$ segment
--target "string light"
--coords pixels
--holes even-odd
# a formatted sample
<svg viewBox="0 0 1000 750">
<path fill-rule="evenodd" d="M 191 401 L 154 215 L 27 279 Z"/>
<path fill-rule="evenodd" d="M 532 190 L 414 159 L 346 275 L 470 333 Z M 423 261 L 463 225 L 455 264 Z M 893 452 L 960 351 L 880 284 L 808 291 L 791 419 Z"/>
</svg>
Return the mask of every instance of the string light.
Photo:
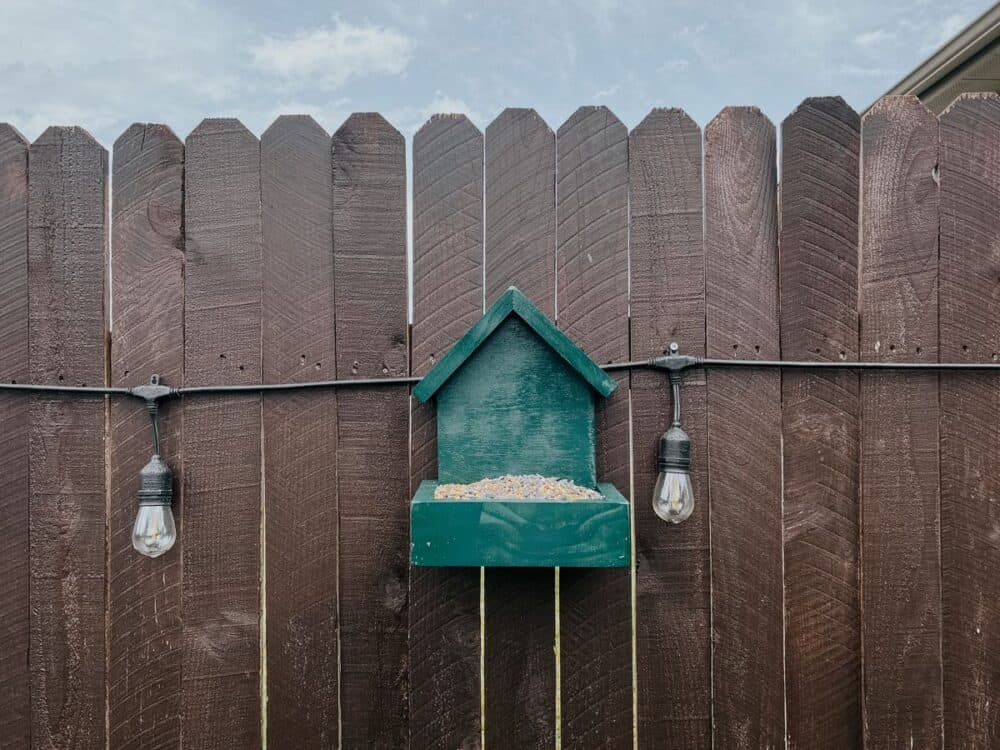
<svg viewBox="0 0 1000 750">
<path fill-rule="evenodd" d="M 167 399 L 252 392 L 293 391 L 346 387 L 361 388 L 418 383 L 421 377 L 364 378 L 292 383 L 199 386 L 172 388 L 162 383 L 158 375 L 153 375 L 147 384 L 130 388 L 7 383 L 0 383 L 0 391 L 56 394 L 86 398 L 109 396 L 137 398 L 145 401 L 151 420 L 154 452 L 139 476 L 138 510 L 132 538 L 134 548 L 142 554 L 156 558 L 170 549 L 176 541 L 177 532 L 172 513 L 174 474 L 161 454 L 158 423 L 159 405 Z M 978 362 L 974 363 L 747 360 L 706 358 L 680 354 L 678 344 L 671 343 L 668 354 L 651 359 L 606 364 L 602 369 L 616 371 L 647 368 L 668 371 L 673 397 L 673 419 L 669 428 L 660 438 L 658 456 L 659 474 L 654 491 L 653 509 L 660 518 L 675 524 L 686 520 L 693 512 L 694 500 L 690 476 L 691 452 L 690 440 L 680 423 L 680 384 L 685 373 L 692 368 L 764 368 L 830 370 L 1000 371 L 1000 362 Z"/>
</svg>

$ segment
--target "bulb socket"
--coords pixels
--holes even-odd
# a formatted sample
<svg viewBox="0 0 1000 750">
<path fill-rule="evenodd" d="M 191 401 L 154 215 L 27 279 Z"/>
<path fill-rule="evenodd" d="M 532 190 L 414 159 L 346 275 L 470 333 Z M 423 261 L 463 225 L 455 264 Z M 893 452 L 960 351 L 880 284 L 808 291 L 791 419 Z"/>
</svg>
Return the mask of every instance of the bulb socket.
<svg viewBox="0 0 1000 750">
<path fill-rule="evenodd" d="M 658 457 L 658 468 L 659 472 L 670 471 L 688 472 L 691 464 L 691 448 L 690 439 L 686 432 L 679 426 L 675 425 L 662 435 L 659 442 Z"/>
<path fill-rule="evenodd" d="M 170 506 L 172 502 L 174 476 L 170 468 L 158 454 L 154 454 L 140 472 L 138 499 L 139 506 Z"/>
</svg>

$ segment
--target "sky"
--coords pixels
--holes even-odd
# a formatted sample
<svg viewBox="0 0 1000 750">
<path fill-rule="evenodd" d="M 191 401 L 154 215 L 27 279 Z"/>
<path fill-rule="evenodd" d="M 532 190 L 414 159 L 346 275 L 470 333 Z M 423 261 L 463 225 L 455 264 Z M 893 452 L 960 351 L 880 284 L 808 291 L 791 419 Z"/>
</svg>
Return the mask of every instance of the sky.
<svg viewBox="0 0 1000 750">
<path fill-rule="evenodd" d="M 361 2 L 195 0 L 0 0 L 0 117 L 33 141 L 48 125 L 82 125 L 107 147 L 133 122 L 165 122 L 183 139 L 205 116 L 237 116 L 259 136 L 279 113 L 308 113 L 332 133 L 352 111 L 379 111 L 408 137 L 434 112 L 465 112 L 482 130 L 505 106 L 533 106 L 554 130 L 580 105 L 605 104 L 631 129 L 655 106 L 678 106 L 704 126 L 725 105 L 757 104 L 777 125 L 805 96 L 841 95 L 859 112 L 990 5 L 983 0 L 825 0 L 717 2 L 706 0 L 535 0 L 531 2 L 460 0 L 369 0 Z"/>
</svg>

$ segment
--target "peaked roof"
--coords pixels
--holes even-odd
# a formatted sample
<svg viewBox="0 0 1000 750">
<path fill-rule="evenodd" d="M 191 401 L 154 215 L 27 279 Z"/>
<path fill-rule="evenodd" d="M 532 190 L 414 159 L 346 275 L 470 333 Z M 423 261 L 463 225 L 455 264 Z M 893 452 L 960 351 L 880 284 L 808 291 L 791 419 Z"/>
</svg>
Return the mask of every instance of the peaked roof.
<svg viewBox="0 0 1000 750">
<path fill-rule="evenodd" d="M 428 401 L 437 391 L 508 317 L 515 315 L 538 335 L 584 380 L 602 396 L 607 397 L 617 388 L 617 383 L 597 365 L 564 333 L 553 324 L 536 306 L 515 287 L 509 287 L 474 326 L 467 331 L 441 360 L 414 388 L 413 395 L 422 402 Z"/>
</svg>

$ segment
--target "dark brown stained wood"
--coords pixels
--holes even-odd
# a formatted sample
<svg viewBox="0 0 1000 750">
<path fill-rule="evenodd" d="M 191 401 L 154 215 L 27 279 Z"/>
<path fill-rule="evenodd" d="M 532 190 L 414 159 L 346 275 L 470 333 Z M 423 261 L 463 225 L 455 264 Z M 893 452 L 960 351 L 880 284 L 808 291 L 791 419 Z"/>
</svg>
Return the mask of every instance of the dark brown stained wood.
<svg viewBox="0 0 1000 750">
<path fill-rule="evenodd" d="M 716 747 L 781 747 L 784 741 L 781 483 L 781 375 L 776 371 L 714 370 L 707 373 L 708 403 L 712 579 L 714 743 Z M 779 359 L 775 129 L 756 108 L 726 108 L 705 128 L 705 162 L 706 348 L 709 357 Z"/>
<path fill-rule="evenodd" d="M 403 386 L 338 391 L 337 453 L 340 524 L 341 727 L 343 747 L 405 747 L 407 742 L 408 686 L 407 642 L 408 556 L 408 461 L 409 409 L 408 389 Z M 334 271 L 336 312 L 336 374 L 337 378 L 399 376 L 408 374 L 406 246 L 405 147 L 403 136 L 378 114 L 353 114 L 333 136 Z"/>
<path fill-rule="evenodd" d="M 483 312 L 483 135 L 464 115 L 435 115 L 416 133 L 413 143 L 414 277 L 411 375 L 423 376 L 478 319 Z M 410 712 L 409 746 L 412 750 L 446 748 L 479 748 L 481 744 L 480 615 L 480 570 L 475 568 L 414 568 L 410 568 L 409 642 L 410 664 L 409 708 Z M 437 477 L 435 412 L 432 404 L 421 404 L 411 399 L 410 493 L 414 492 L 421 481 Z"/>
<path fill-rule="evenodd" d="M 137 477 L 153 451 L 149 417 L 144 404 L 120 398 L 110 401 L 110 553 L 108 693 L 109 697 L 109 745 L 118 748 L 180 748 L 181 719 L 181 675 L 183 639 L 181 617 L 181 550 L 185 539 L 180 476 L 184 464 L 180 440 L 182 410 L 176 402 L 163 408 L 159 422 L 162 454 L 177 476 L 173 511 L 180 535 L 173 549 L 155 560 L 136 553 L 130 535 L 136 514 Z M 111 385 L 130 387 L 145 383 L 154 372 L 173 388 L 183 385 L 184 327 L 183 144 L 166 125 L 133 124 L 116 141 L 113 154 L 113 213 Z"/>
<path fill-rule="evenodd" d="M 0 680 L 0 736 L 13 747 L 28 747 L 30 743 L 30 683 L 28 665 L 29 637 L 29 527 L 28 422 L 29 400 L 20 394 L 0 395 L 0 567 L 4 572 L 0 585 Z M 0 382 L 27 382 L 29 369 L 28 318 L 28 142 L 12 126 L 0 122 Z"/>
<path fill-rule="evenodd" d="M 33 396 L 30 405 L 30 649 L 32 742 L 35 747 L 96 748 L 105 745 L 105 592 L 106 514 L 104 433 L 106 414 L 105 400 Z M 106 379 L 104 285 L 107 244 L 107 153 L 84 129 L 49 128 L 30 146 L 28 251 L 30 379 L 34 383 L 101 386 Z"/>
<path fill-rule="evenodd" d="M 555 318 L 554 272 L 555 268 L 555 138 L 552 131 L 533 109 L 507 108 L 487 127 L 485 141 L 486 177 L 485 191 L 486 223 L 486 305 L 490 306 L 508 286 L 516 286 L 550 318 Z"/>
<path fill-rule="evenodd" d="M 1000 746 L 1000 716 L 994 703 L 1000 692 L 1000 595 L 1000 506 L 1000 395 L 995 374 L 945 373 L 940 377 L 941 437 L 941 531 L 944 737 L 949 747 L 988 748 Z M 988 362 L 1000 359 L 1000 214 L 1000 97 L 993 94 L 961 96 L 940 118 L 940 354 L 942 361 Z"/>
<path fill-rule="evenodd" d="M 628 324 L 628 135 L 626 127 L 605 107 L 581 107 L 562 125 L 557 134 L 557 241 L 558 323 L 598 364 L 629 359 Z M 566 568 L 560 571 L 560 629 L 562 746 L 566 748 L 632 748 L 632 655 L 631 576 L 629 569 Z M 627 373 L 618 376 L 619 388 L 609 399 L 600 401 L 597 412 L 597 480 L 612 483 L 627 494 L 629 485 L 629 430 Z"/>
<path fill-rule="evenodd" d="M 555 136 L 534 110 L 506 109 L 487 128 L 485 136 L 485 252 L 487 305 L 509 286 L 518 286 L 547 316 L 555 315 Z M 555 580 L 552 568 L 493 569 L 485 572 L 485 641 L 484 645 L 485 747 L 551 748 L 555 741 Z"/>
<path fill-rule="evenodd" d="M 184 632 L 182 733 L 185 747 L 249 747 L 260 744 L 260 520 L 261 402 L 259 394 L 192 398 L 183 403 L 184 478 L 183 607 Z M 235 119 L 206 119 L 186 138 L 185 195 L 186 267 L 185 292 L 185 386 L 260 383 L 261 376 L 261 224 L 259 140 Z"/>
<path fill-rule="evenodd" d="M 859 381 L 857 372 L 786 371 L 782 377 L 784 512 L 786 695 L 788 747 L 844 749 L 861 747 L 861 657 L 858 564 L 860 521 L 858 474 Z M 860 118 L 841 98 L 807 98 L 782 124 L 780 271 L 781 299 L 781 353 L 785 359 L 834 361 L 857 360 L 858 325 L 857 298 Z"/>
<path fill-rule="evenodd" d="M 705 377 L 700 371 L 689 372 L 682 384 L 683 423 L 692 441 L 692 477 L 696 505 L 692 516 L 679 526 L 667 525 L 654 514 L 651 504 L 657 473 L 657 442 L 670 423 L 671 395 L 664 373 L 635 370 L 631 374 L 633 441 L 636 581 L 637 736 L 639 748 L 691 750 L 711 747 L 711 646 L 707 407 Z M 631 133 L 629 141 L 631 302 L 631 358 L 641 359 L 662 355 L 675 340 L 683 353 L 700 356 L 705 354 L 705 281 L 702 198 L 702 140 L 699 126 L 680 109 L 654 109 Z"/>
<path fill-rule="evenodd" d="M 338 737 L 338 649 L 337 574 L 338 522 L 336 490 L 336 394 L 330 390 L 268 395 L 263 402 L 264 443 L 267 678 L 267 745 L 273 748 L 326 748 L 336 746 Z M 304 382 L 335 377 L 331 150 L 329 135 L 308 116 L 280 116 L 261 137 L 261 186 L 263 253 L 263 382 Z"/>
<path fill-rule="evenodd" d="M 910 747 L 933 748 L 942 746 L 941 602 L 939 546 L 938 377 L 936 373 L 863 373 L 861 379 L 861 438 L 862 538 L 861 561 L 864 735 L 866 748 Z M 869 110 L 862 123 L 860 325 L 860 357 L 864 360 L 933 362 L 938 360 L 937 260 L 938 252 L 937 119 L 914 97 L 886 97 Z"/>
</svg>

